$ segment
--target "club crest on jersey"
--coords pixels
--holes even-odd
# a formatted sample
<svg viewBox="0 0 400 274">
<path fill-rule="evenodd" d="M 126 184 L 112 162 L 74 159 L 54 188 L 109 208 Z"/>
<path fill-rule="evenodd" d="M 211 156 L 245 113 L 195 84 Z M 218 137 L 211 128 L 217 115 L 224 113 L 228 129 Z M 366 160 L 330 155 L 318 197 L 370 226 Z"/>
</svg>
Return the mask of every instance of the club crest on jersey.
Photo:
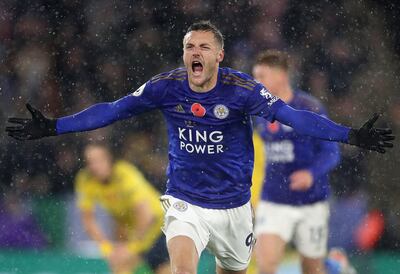
<svg viewBox="0 0 400 274">
<path fill-rule="evenodd" d="M 142 95 L 143 92 L 145 87 L 145 84 L 142 85 L 142 86 L 138 88 L 135 92 L 132 93 L 133 96 L 137 97 L 141 95 Z"/>
<path fill-rule="evenodd" d="M 181 212 L 183 212 L 187 210 L 188 206 L 186 202 L 180 201 L 178 201 L 174 203 L 173 206 L 175 209 Z"/>
<path fill-rule="evenodd" d="M 223 119 L 227 118 L 229 114 L 229 109 L 224 105 L 220 104 L 215 106 L 213 112 L 215 117 L 217 117 L 219 119 Z"/>
<path fill-rule="evenodd" d="M 191 112 L 192 112 L 194 116 L 199 117 L 204 117 L 206 113 L 206 109 L 199 103 L 193 103 L 191 107 Z"/>
</svg>

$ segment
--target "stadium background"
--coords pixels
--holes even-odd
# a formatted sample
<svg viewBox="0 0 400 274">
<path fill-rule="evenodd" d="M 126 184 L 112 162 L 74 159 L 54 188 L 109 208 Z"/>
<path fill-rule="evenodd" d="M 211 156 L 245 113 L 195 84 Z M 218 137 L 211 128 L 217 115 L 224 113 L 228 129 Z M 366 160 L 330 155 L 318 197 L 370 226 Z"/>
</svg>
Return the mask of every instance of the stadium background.
<svg viewBox="0 0 400 274">
<path fill-rule="evenodd" d="M 400 95 L 399 91 L 400 11 L 399 6 L 388 1 L 219 1 L 215 0 L 165 1 L 93 1 L 28 1 L 6 0 L 0 2 L 0 143 L 0 273 L 106 273 L 105 264 L 99 260 L 95 248 L 82 231 L 74 204 L 73 191 L 73 177 L 82 165 L 81 154 L 82 143 L 88 139 L 104 138 L 112 142 L 117 155 L 136 164 L 156 187 L 163 191 L 167 159 L 165 126 L 160 113 L 154 112 L 89 133 L 74 134 L 32 142 L 17 142 L 4 135 L 6 117 L 16 115 L 27 115 L 24 104 L 29 101 L 50 116 L 58 117 L 78 111 L 96 102 L 114 100 L 134 90 L 153 75 L 182 65 L 182 38 L 188 25 L 199 19 L 211 19 L 222 31 L 226 38 L 226 56 L 223 66 L 228 66 L 250 73 L 251 62 L 258 51 L 268 48 L 287 49 L 294 63 L 293 84 L 313 94 L 325 102 L 333 119 L 348 125 L 358 126 L 375 111 L 384 112 L 379 126 L 391 126 L 398 135 L 400 127 Z M 349 253 L 360 273 L 398 273 L 400 266 L 400 199 L 400 148 L 398 144 L 392 151 L 384 155 L 364 152 L 352 147 L 342 146 L 343 161 L 332 176 L 333 197 L 330 246 L 342 245 Z M 296 258 L 290 255 L 282 273 L 296 273 Z M 212 273 L 212 260 L 208 254 L 202 262 L 200 273 Z M 107 225 L 107 216 L 99 212 L 100 219 Z M 383 232 L 379 234 L 379 227 L 383 225 Z M 374 228 L 379 236 L 374 237 Z"/>
</svg>

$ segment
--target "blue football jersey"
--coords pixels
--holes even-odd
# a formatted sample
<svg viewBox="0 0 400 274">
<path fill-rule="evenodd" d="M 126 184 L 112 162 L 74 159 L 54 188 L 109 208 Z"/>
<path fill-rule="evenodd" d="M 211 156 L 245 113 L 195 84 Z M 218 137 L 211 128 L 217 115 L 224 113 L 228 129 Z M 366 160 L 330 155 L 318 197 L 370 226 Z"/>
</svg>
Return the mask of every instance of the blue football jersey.
<svg viewBox="0 0 400 274">
<path fill-rule="evenodd" d="M 211 91 L 203 93 L 194 92 L 190 89 L 185 68 L 180 68 L 169 72 L 157 75 L 131 95 L 142 98 L 141 107 L 159 108 L 165 116 L 168 131 L 169 143 L 169 165 L 167 171 L 168 180 L 166 193 L 199 206 L 219 209 L 237 207 L 249 202 L 253 161 L 252 124 L 251 115 L 259 115 L 269 121 L 273 121 L 275 112 L 280 106 L 284 105 L 283 101 L 272 95 L 259 83 L 255 81 L 248 75 L 229 68 L 219 68 L 217 85 Z"/>
<path fill-rule="evenodd" d="M 308 204 L 327 199 L 329 193 L 328 172 L 336 166 L 339 160 L 339 149 L 337 143 L 322 140 L 308 136 L 302 135 L 296 132 L 290 127 L 282 124 L 276 121 L 272 123 L 260 117 L 255 119 L 255 126 L 265 143 L 265 148 L 267 160 L 266 167 L 266 177 L 262 188 L 261 199 L 278 203 L 297 205 Z M 320 114 L 326 116 L 326 111 L 320 102 L 315 98 L 297 89 L 289 105 L 295 109 L 312 111 Z M 294 172 L 302 169 L 306 169 L 310 171 L 314 178 L 314 182 L 311 188 L 306 191 L 293 191 L 289 188 L 290 182 L 289 176 Z"/>
<path fill-rule="evenodd" d="M 192 91 L 189 86 L 186 68 L 180 68 L 155 76 L 135 91 L 113 102 L 104 102 L 93 105 L 77 113 L 57 119 L 56 124 L 57 135 L 73 132 L 85 131 L 99 128 L 153 109 L 160 109 L 166 118 L 169 141 L 169 159 L 167 193 L 199 206 L 218 209 L 239 207 L 249 201 L 253 160 L 252 127 L 251 115 L 255 115 L 272 122 L 276 119 L 295 128 L 297 132 L 330 141 L 347 142 L 350 128 L 342 126 L 312 112 L 293 109 L 282 101 L 269 93 L 265 87 L 244 73 L 228 68 L 219 68 L 216 86 L 208 92 L 200 93 Z"/>
</svg>

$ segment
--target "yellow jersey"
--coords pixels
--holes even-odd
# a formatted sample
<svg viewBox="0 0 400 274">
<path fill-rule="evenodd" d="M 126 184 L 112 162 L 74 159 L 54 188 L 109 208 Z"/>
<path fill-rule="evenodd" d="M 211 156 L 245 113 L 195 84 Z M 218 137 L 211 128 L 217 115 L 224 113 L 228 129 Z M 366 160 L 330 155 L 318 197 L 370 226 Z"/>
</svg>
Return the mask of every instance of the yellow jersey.
<svg viewBox="0 0 400 274">
<path fill-rule="evenodd" d="M 136 220 L 134 214 L 134 208 L 141 203 L 145 201 L 149 204 L 157 220 L 142 239 L 132 241 L 129 246 L 136 252 L 141 252 L 149 250 L 154 242 L 160 236 L 163 219 L 163 211 L 159 199 L 160 195 L 135 166 L 125 161 L 116 161 L 112 168 L 112 175 L 107 183 L 103 183 L 92 176 L 87 169 L 80 170 L 76 176 L 75 189 L 77 196 L 77 207 L 83 211 L 90 211 L 95 209 L 96 203 L 107 211 L 119 225 L 127 226 L 134 234 Z"/>
<path fill-rule="evenodd" d="M 265 166 L 266 156 L 264 150 L 264 145 L 263 141 L 260 136 L 255 132 L 253 136 L 254 152 L 254 166 L 252 179 L 251 196 L 251 202 L 254 208 L 256 207 L 260 199 L 261 192 L 263 184 L 265 173 Z"/>
<path fill-rule="evenodd" d="M 265 165 L 266 157 L 264 149 L 264 145 L 263 141 L 257 132 L 253 134 L 254 154 L 254 166 L 252 179 L 251 196 L 251 203 L 254 208 L 256 208 L 259 202 L 265 174 Z M 248 267 L 247 274 L 254 274 L 258 273 L 258 271 L 255 260 L 255 257 L 253 256 Z"/>
</svg>

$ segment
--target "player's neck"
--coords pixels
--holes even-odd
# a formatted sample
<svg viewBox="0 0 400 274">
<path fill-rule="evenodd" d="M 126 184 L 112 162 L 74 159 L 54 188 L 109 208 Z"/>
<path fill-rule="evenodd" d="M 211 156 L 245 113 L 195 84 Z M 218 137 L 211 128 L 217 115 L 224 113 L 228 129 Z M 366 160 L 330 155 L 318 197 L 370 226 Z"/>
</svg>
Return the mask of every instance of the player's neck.
<svg viewBox="0 0 400 274">
<path fill-rule="evenodd" d="M 288 86 L 280 90 L 278 97 L 286 103 L 290 103 L 292 100 L 294 96 L 292 88 L 289 86 Z"/>
<path fill-rule="evenodd" d="M 111 181 L 109 177 L 106 178 L 98 179 L 103 185 L 108 185 L 110 182 Z"/>
<path fill-rule="evenodd" d="M 202 85 L 195 85 L 194 83 L 189 80 L 189 86 L 193 92 L 204 93 L 211 91 L 217 85 L 218 77 L 218 69 L 217 69 L 210 79 L 206 80 Z"/>
<path fill-rule="evenodd" d="M 103 184 L 109 184 L 109 183 L 111 180 L 111 176 L 112 172 L 109 173 L 104 176 L 98 177 L 97 176 L 97 180 L 101 182 Z"/>
</svg>

